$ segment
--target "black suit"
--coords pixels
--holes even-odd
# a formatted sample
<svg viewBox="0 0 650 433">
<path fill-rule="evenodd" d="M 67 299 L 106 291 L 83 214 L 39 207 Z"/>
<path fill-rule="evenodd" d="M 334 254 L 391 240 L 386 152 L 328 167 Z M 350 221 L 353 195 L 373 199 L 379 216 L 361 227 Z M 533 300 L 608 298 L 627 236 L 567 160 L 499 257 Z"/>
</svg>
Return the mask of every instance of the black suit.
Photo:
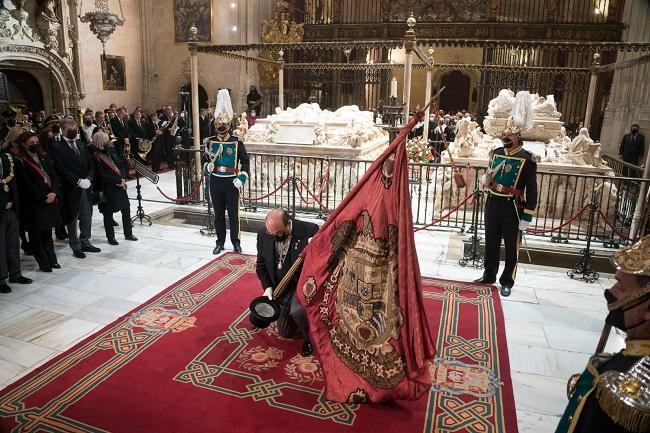
<svg viewBox="0 0 650 433">
<path fill-rule="evenodd" d="M 13 169 L 14 176 L 11 180 L 0 186 L 0 283 L 10 277 L 16 277 L 20 276 L 19 228 L 19 202 L 18 187 L 15 167 Z M 12 175 L 11 163 L 13 159 L 11 155 L 7 153 L 0 154 L 0 179 L 7 179 Z M 8 187 L 9 191 L 5 191 L 4 184 Z"/>
<path fill-rule="evenodd" d="M 206 118 L 201 117 L 199 118 L 200 130 L 200 140 L 203 144 L 203 140 L 214 135 L 213 126 L 213 122 L 211 118 L 205 117 Z"/>
<path fill-rule="evenodd" d="M 318 225 L 304 221 L 293 220 L 291 237 L 288 252 L 281 269 L 277 268 L 278 261 L 275 240 L 271 235 L 267 234 L 265 229 L 258 232 L 257 241 L 257 255 L 256 272 L 264 290 L 269 287 L 275 288 L 307 245 L 310 238 L 314 236 L 319 229 Z M 297 284 L 301 271 L 297 271 L 287 286 L 282 296 L 278 299 L 281 305 L 281 312 L 278 322 L 278 329 L 281 336 L 287 338 L 294 338 L 302 334 L 303 339 L 308 340 L 308 324 L 307 319 L 300 305 L 294 297 Z"/>
<path fill-rule="evenodd" d="M 80 250 L 82 245 L 89 245 L 92 214 L 92 189 L 83 190 L 77 183 L 82 179 L 87 179 L 91 181 L 94 179 L 94 165 L 87 146 L 75 140 L 72 146 L 65 138 L 53 144 L 52 155 L 57 173 L 61 179 L 63 195 L 63 222 L 67 225 L 70 247 L 75 251 Z M 80 234 L 77 238 L 77 221 L 79 221 Z"/>
<path fill-rule="evenodd" d="M 39 155 L 40 165 L 29 156 L 25 156 L 25 160 L 17 161 L 16 165 L 21 203 L 20 209 L 21 213 L 21 220 L 29 234 L 30 242 L 36 260 L 42 270 L 47 269 L 57 262 L 52 239 L 52 228 L 62 224 L 60 205 L 62 196 L 59 178 L 48 157 L 44 155 Z M 46 203 L 47 195 L 52 192 L 56 193 L 57 199 L 54 203 Z M 41 167 L 47 175 L 48 182 L 37 167 Z"/>
<path fill-rule="evenodd" d="M 128 121 L 124 121 L 116 116 L 111 121 L 111 127 L 114 135 L 116 139 L 115 147 L 121 159 L 126 160 L 124 154 L 125 140 L 128 139 L 132 147 L 133 145 L 132 140 L 132 136 Z"/>
<path fill-rule="evenodd" d="M 140 151 L 139 142 L 141 140 L 148 140 L 152 138 L 149 134 L 149 130 L 146 124 L 145 119 L 140 119 L 139 123 L 135 118 L 133 118 L 129 122 L 128 126 L 129 126 L 131 133 L 131 138 L 133 141 L 131 144 L 131 156 L 139 161 L 143 163 L 145 162 L 139 156 L 138 152 Z"/>
<path fill-rule="evenodd" d="M 639 133 L 634 134 L 630 133 L 624 135 L 620 145 L 619 154 L 625 162 L 636 165 L 639 165 L 641 158 L 644 154 L 645 146 L 643 134 Z"/>
<path fill-rule="evenodd" d="M 113 213 L 121 210 L 122 216 L 122 223 L 124 230 L 124 234 L 128 236 L 132 235 L 132 226 L 130 218 L 130 204 L 128 196 L 125 190 L 119 186 L 122 180 L 128 178 L 128 171 L 127 167 L 117 155 L 114 149 L 96 151 L 95 156 L 96 171 L 100 180 L 103 193 L 104 201 L 100 202 L 98 206 L 99 210 L 103 215 L 105 232 L 108 239 L 115 239 L 115 234 L 113 224 Z M 121 173 L 117 174 L 110 163 L 112 161 L 115 165 L 115 169 Z"/>
<path fill-rule="evenodd" d="M 184 120 L 179 117 L 179 113 L 175 113 L 170 119 L 164 112 L 160 117 L 160 125 L 166 124 L 163 128 L 163 133 L 160 137 L 163 158 L 167 161 L 168 166 L 171 168 L 175 168 L 175 158 L 174 149 L 177 145 L 176 136 L 180 137 L 180 134 L 185 124 Z M 173 135 L 171 129 L 174 124 L 177 117 L 178 117 L 178 121 L 176 123 L 177 131 Z"/>
</svg>

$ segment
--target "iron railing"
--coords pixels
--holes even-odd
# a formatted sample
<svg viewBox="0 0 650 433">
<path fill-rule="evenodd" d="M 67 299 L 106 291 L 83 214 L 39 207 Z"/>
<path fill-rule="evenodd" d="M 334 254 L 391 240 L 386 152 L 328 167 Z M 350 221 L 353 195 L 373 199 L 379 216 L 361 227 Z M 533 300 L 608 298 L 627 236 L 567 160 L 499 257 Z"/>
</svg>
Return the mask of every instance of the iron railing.
<svg viewBox="0 0 650 433">
<path fill-rule="evenodd" d="M 617 176 L 639 178 L 643 177 L 643 173 L 644 169 L 640 167 L 633 164 L 628 163 L 614 156 L 610 155 L 604 154 L 603 159 L 607 164 L 614 172 Z"/>
<path fill-rule="evenodd" d="M 583 241 L 588 237 L 612 246 L 629 243 L 630 229 L 634 218 L 641 219 L 644 209 L 636 206 L 648 207 L 646 203 L 638 198 L 643 186 L 647 189 L 650 181 L 636 178 L 537 172 L 538 202 L 534 220 L 529 229 L 532 234 L 549 238 L 554 242 Z M 372 161 L 276 154 L 250 153 L 250 177 L 242 192 L 242 207 L 249 212 L 264 212 L 270 209 L 281 207 L 290 211 L 324 218 L 337 207 L 370 166 Z M 408 164 L 413 220 L 414 226 L 435 229 L 452 229 L 464 232 L 473 230 L 473 221 L 477 221 L 478 229 L 484 230 L 483 213 L 485 194 L 475 194 L 486 167 L 465 167 L 461 169 L 468 187 L 458 188 L 453 180 L 452 167 L 448 164 Z M 177 193 L 179 197 L 186 196 L 195 190 L 193 150 L 177 149 Z M 208 197 L 204 183 L 202 193 L 188 202 L 206 204 Z M 647 221 L 640 221 L 639 233 L 645 233 Z"/>
</svg>

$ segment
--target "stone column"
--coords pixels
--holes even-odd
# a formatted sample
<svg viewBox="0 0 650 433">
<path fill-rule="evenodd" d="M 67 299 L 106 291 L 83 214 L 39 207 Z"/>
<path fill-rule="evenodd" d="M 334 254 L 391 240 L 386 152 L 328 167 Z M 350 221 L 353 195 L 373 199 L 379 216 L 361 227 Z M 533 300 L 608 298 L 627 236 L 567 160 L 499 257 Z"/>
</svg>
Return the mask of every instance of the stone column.
<svg viewBox="0 0 650 433">
<path fill-rule="evenodd" d="M 409 118 L 410 106 L 411 77 L 412 75 L 412 61 L 413 51 L 415 44 L 415 33 L 413 29 L 416 23 L 412 13 L 411 14 L 407 21 L 408 29 L 405 34 L 404 40 L 405 56 L 403 98 L 404 104 L 404 114 L 403 123 L 406 124 Z"/>
<path fill-rule="evenodd" d="M 593 61 L 587 100 L 585 116 L 584 125 L 585 128 L 589 129 L 593 110 L 594 102 L 597 80 L 597 74 L 596 69 L 600 64 L 600 54 L 596 52 L 593 56 Z"/>
<path fill-rule="evenodd" d="M 280 49 L 279 56 L 279 60 L 280 62 L 278 74 L 278 105 L 283 111 L 284 109 L 284 75 L 283 66 L 284 62 L 283 58 L 284 52 Z"/>
</svg>

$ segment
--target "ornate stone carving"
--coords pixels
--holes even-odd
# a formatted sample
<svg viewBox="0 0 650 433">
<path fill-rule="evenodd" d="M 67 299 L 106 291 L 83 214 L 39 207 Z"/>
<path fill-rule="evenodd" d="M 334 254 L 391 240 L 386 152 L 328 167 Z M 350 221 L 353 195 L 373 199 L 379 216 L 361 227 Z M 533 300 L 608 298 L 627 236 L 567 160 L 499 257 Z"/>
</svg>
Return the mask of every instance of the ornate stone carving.
<svg viewBox="0 0 650 433">
<path fill-rule="evenodd" d="M 79 103 L 79 94 L 76 82 L 72 71 L 64 61 L 60 57 L 45 49 L 36 46 L 12 44 L 0 44 L 0 59 L 3 53 L 10 53 L 24 56 L 26 61 L 33 61 L 37 59 L 41 60 L 43 65 L 48 65 L 53 71 L 57 71 L 61 77 L 63 81 L 62 97 L 68 98 L 68 107 L 78 107 Z"/>
<path fill-rule="evenodd" d="M 46 48 L 56 51 L 58 51 L 59 45 L 59 33 L 61 26 L 61 22 L 56 13 L 56 11 L 58 0 L 45 0 L 41 8 L 37 21 L 37 26 L 43 39 L 44 44 Z"/>
<path fill-rule="evenodd" d="M 40 38 L 37 34 L 33 33 L 32 29 L 27 23 L 30 14 L 24 9 L 25 0 L 13 0 L 16 8 L 13 12 L 14 18 L 18 21 L 13 27 L 10 37 L 15 40 L 21 39 L 33 42 L 39 42 Z"/>
</svg>

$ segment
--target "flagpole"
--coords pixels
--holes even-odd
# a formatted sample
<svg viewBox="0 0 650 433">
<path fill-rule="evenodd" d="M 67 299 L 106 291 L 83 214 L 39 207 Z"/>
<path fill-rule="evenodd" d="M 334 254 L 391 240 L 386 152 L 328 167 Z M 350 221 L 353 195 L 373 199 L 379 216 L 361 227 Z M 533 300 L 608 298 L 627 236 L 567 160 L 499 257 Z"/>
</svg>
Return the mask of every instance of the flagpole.
<svg viewBox="0 0 650 433">
<path fill-rule="evenodd" d="M 405 34 L 404 40 L 405 56 L 404 81 L 403 93 L 404 109 L 404 124 L 408 123 L 410 108 L 411 79 L 412 73 L 412 62 L 413 50 L 415 46 L 415 32 L 412 28 L 417 24 L 412 12 L 410 16 L 407 20 L 408 29 Z"/>
</svg>

